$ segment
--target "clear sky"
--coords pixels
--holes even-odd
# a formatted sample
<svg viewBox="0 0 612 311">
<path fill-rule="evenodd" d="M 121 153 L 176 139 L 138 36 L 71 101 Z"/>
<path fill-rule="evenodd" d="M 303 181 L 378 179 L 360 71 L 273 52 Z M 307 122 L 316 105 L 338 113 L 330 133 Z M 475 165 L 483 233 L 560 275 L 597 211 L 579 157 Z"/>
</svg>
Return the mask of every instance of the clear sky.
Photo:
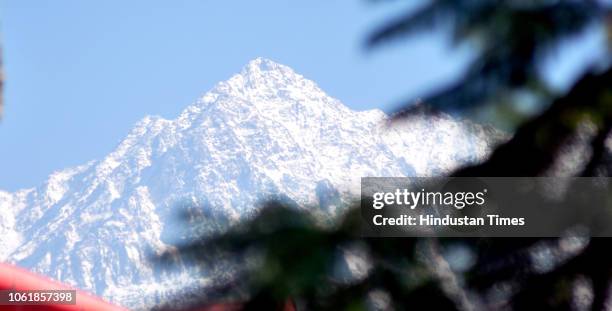
<svg viewBox="0 0 612 311">
<path fill-rule="evenodd" d="M 287 65 L 316 82 L 329 94 L 356 110 L 380 108 L 389 112 L 399 100 L 415 98 L 433 88 L 456 78 L 469 57 L 469 51 L 453 52 L 441 34 L 431 34 L 371 51 L 364 49 L 365 37 L 375 26 L 400 12 L 407 4 L 376 5 L 364 0 L 241 0 L 206 1 L 202 0 L 102 0 L 98 1 L 66 0 L 0 0 L 0 20 L 6 77 L 5 115 L 0 125 L 0 189 L 11 190 L 39 185 L 53 171 L 99 159 L 108 154 L 138 120 L 149 114 L 172 118 L 215 84 L 238 72 L 250 59 L 262 56 Z M 406 2 L 415 6 L 416 1 Z"/>
</svg>

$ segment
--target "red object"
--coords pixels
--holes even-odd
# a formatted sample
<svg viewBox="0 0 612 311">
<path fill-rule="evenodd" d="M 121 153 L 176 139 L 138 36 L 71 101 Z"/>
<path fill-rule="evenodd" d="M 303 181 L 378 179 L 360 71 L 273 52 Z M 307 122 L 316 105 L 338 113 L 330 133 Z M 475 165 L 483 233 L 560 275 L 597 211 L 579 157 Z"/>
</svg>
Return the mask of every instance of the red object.
<svg viewBox="0 0 612 311">
<path fill-rule="evenodd" d="M 121 311 L 127 311 L 127 309 L 111 304 L 97 297 L 52 280 L 46 277 L 38 275 L 21 268 L 12 265 L 0 263 L 0 290 L 14 290 L 18 291 L 33 290 L 76 290 L 76 304 L 70 305 L 0 305 L 0 311 L 18 310 L 21 311 L 47 311 Z"/>
<path fill-rule="evenodd" d="M 128 311 L 128 309 L 111 304 L 97 297 L 45 277 L 12 265 L 0 263 L 0 290 L 14 290 L 18 291 L 35 290 L 76 290 L 76 304 L 72 305 L 4 305 L 0 304 L 0 311 Z M 225 303 L 212 305 L 195 309 L 198 311 L 234 311 L 241 310 L 243 305 L 240 303 Z M 296 311 L 293 301 L 288 300 L 283 307 L 281 311 Z"/>
</svg>

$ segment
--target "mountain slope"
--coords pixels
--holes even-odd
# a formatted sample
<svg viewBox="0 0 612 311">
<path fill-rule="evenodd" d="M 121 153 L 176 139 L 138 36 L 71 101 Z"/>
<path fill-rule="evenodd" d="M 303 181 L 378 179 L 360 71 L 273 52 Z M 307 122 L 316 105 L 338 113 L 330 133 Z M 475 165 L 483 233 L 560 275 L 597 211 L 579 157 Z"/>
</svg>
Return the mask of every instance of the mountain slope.
<svg viewBox="0 0 612 311">
<path fill-rule="evenodd" d="M 327 95 L 312 82 L 282 65 L 260 58 L 251 62 L 238 74 L 219 84 L 173 120 L 148 116 L 138 123 L 124 140 L 104 159 L 55 173 L 40 187 L 13 193 L 0 192 L 0 209 L 8 212 L 0 217 L 0 259 L 5 259 L 134 308 L 142 308 L 164 295 L 162 284 L 181 277 L 184 282 L 200 282 L 183 274 L 170 275 L 154 269 L 148 260 L 151 255 L 165 251 L 173 244 L 199 233 L 185 227 L 175 215 L 184 207 L 196 206 L 206 219 L 206 226 L 199 230 L 216 231 L 256 212 L 258 203 L 272 195 L 281 195 L 301 206 L 319 205 L 323 214 L 332 215 L 359 191 L 359 181 L 362 176 L 422 176 L 439 174 L 460 165 L 483 158 L 489 150 L 491 130 L 477 125 L 455 120 L 447 116 L 414 118 L 390 128 L 387 124 L 387 115 L 377 110 L 355 112 Z"/>
</svg>

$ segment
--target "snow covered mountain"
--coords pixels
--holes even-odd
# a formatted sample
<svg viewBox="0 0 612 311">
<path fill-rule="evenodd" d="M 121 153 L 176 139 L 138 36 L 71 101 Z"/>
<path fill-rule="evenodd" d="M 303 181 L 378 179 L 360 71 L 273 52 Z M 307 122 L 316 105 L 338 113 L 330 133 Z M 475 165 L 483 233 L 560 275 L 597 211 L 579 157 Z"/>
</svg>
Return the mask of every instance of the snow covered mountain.
<svg viewBox="0 0 612 311">
<path fill-rule="evenodd" d="M 149 261 L 151 255 L 165 251 L 178 241 L 188 238 L 194 233 L 177 221 L 176 211 L 186 206 L 197 206 L 208 219 L 207 230 L 217 230 L 257 212 L 257 203 L 271 195 L 281 195 L 303 206 L 319 206 L 323 213 L 333 214 L 359 191 L 359 181 L 361 176 L 423 176 L 440 174 L 462 164 L 482 159 L 490 148 L 494 130 L 446 116 L 415 118 L 392 127 L 387 124 L 387 116 L 379 110 L 354 111 L 327 95 L 315 84 L 285 66 L 260 58 L 251 62 L 238 74 L 219 84 L 172 120 L 146 116 L 111 153 L 101 160 L 53 173 L 42 186 L 13 193 L 0 192 L 0 258 L 90 291 L 131 308 L 144 308 L 163 296 L 164 283 L 180 277 L 186 282 L 200 282 L 185 274 L 169 275 L 158 272 Z"/>
</svg>

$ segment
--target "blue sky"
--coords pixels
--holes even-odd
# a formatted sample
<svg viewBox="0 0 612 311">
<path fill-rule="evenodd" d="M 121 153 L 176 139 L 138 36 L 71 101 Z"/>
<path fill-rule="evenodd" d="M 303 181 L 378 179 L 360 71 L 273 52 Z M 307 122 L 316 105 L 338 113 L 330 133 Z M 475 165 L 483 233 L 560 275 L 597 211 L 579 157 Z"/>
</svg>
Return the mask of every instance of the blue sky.
<svg viewBox="0 0 612 311">
<path fill-rule="evenodd" d="M 441 34 L 423 35 L 406 42 L 368 51 L 364 47 L 365 37 L 374 27 L 405 8 L 407 4 L 376 5 L 360 0 L 307 0 L 218 1 L 184 0 L 175 1 L 131 0 L 84 1 L 80 0 L 0 0 L 0 19 L 6 76 L 5 114 L 0 126 L 0 189 L 11 190 L 39 185 L 53 171 L 101 158 L 112 150 L 138 120 L 148 114 L 172 118 L 215 84 L 237 72 L 252 58 L 263 56 L 287 65 L 316 82 L 329 94 L 356 110 L 379 108 L 390 111 L 399 100 L 418 97 L 433 88 L 457 77 L 470 55 L 467 51 L 452 51 Z M 566 77 L 568 73 L 556 73 L 553 77 Z"/>
</svg>

